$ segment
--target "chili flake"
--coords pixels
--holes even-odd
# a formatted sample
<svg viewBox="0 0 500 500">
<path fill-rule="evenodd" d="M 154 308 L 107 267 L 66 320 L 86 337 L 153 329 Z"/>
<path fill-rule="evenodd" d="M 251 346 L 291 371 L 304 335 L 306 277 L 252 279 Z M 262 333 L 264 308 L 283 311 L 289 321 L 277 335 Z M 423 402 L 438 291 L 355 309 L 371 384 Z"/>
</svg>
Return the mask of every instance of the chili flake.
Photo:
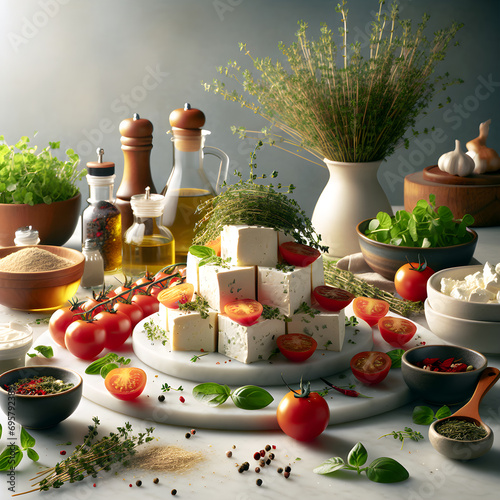
<svg viewBox="0 0 500 500">
<path fill-rule="evenodd" d="M 54 394 L 66 391 L 73 387 L 74 383 L 65 383 L 61 380 L 59 380 L 52 376 L 43 376 L 39 377 L 20 379 L 16 382 L 10 385 L 4 385 L 4 387 L 8 392 L 21 395 L 43 395 Z"/>
<path fill-rule="evenodd" d="M 428 371 L 445 372 L 465 372 L 469 371 L 474 370 L 474 367 L 463 362 L 459 359 L 456 359 L 452 357 L 444 360 L 437 358 L 426 358 L 422 361 L 415 363 L 418 367 Z"/>
</svg>

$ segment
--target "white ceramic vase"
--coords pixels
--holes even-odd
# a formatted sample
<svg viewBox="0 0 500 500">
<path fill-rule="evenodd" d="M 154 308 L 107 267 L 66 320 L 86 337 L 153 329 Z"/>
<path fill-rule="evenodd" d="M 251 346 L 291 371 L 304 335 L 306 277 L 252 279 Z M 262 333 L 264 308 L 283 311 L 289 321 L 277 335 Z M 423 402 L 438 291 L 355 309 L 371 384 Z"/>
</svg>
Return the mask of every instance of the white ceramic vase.
<svg viewBox="0 0 500 500">
<path fill-rule="evenodd" d="M 381 211 L 392 214 L 392 209 L 385 193 L 377 179 L 377 171 L 382 161 L 359 163 L 348 163 L 332 161 L 324 159 L 330 174 L 329 179 L 316 204 L 311 221 L 317 233 L 321 235 L 323 245 L 330 247 L 327 256 L 334 258 L 338 258 L 355 253 L 360 251 L 356 227 L 363 220 L 376 217 L 377 213 Z"/>
</svg>

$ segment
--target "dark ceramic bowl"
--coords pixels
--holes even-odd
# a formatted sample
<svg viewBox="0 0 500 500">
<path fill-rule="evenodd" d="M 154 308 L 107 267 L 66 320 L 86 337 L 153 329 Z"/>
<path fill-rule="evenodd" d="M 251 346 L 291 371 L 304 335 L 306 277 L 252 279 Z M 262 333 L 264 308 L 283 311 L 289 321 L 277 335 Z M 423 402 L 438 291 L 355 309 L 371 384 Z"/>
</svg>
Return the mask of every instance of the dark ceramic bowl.
<svg viewBox="0 0 500 500">
<path fill-rule="evenodd" d="M 53 366 L 32 366 L 16 368 L 0 375 L 0 406 L 4 413 L 24 427 L 35 429 L 41 429 L 54 426 L 71 415 L 79 405 L 82 395 L 82 379 L 79 374 L 69 369 Z M 52 376 L 65 382 L 75 384 L 72 388 L 61 393 L 46 395 L 15 395 L 9 394 L 5 387 L 23 378 L 30 378 L 39 376 Z"/>
<path fill-rule="evenodd" d="M 398 269 L 409 261 L 412 262 L 419 262 L 419 256 L 422 263 L 425 259 L 429 267 L 436 272 L 446 268 L 462 266 L 468 265 L 471 261 L 477 244 L 478 236 L 476 232 L 468 228 L 467 231 L 472 234 L 472 238 L 469 242 L 448 247 L 422 248 L 408 247 L 391 245 L 372 240 L 364 234 L 369 224 L 372 219 L 366 219 L 358 224 L 356 228 L 360 247 L 364 258 L 369 267 L 387 279 L 393 280 Z"/>
<path fill-rule="evenodd" d="M 480 375 L 487 365 L 487 358 L 478 352 L 464 347 L 452 345 L 426 345 L 412 348 L 405 352 L 402 357 L 401 370 L 403 378 L 409 388 L 419 396 L 428 402 L 439 405 L 450 405 L 466 402 L 472 395 L 477 385 Z M 474 370 L 467 372 L 437 372 L 425 370 L 415 364 L 427 358 L 437 358 L 444 360 L 452 357 L 473 366 Z"/>
</svg>

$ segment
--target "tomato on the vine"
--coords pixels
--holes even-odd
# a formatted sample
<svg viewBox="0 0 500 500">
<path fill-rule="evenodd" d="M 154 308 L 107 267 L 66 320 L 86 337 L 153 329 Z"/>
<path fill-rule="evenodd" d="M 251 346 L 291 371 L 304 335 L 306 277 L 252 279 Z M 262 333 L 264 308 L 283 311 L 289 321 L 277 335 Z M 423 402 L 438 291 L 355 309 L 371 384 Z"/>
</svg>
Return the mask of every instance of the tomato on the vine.
<svg viewBox="0 0 500 500">
<path fill-rule="evenodd" d="M 159 311 L 159 302 L 156 296 L 150 294 L 142 293 L 136 293 L 132 299 L 131 302 L 136 304 L 140 306 L 143 311 L 143 316 L 147 317 Z"/>
<path fill-rule="evenodd" d="M 427 281 L 434 272 L 426 263 L 422 264 L 413 262 L 405 264 L 399 268 L 395 275 L 394 282 L 397 293 L 404 299 L 416 302 L 421 301 L 425 301 L 427 297 Z"/>
<path fill-rule="evenodd" d="M 277 419 L 279 426 L 285 434 L 299 441 L 310 441 L 314 439 L 324 431 L 328 425 L 330 417 L 330 412 L 328 404 L 322 396 L 315 392 L 310 392 L 310 383 L 305 389 L 301 381 L 300 393 L 293 391 L 288 392 L 279 403 L 277 410 Z"/>
<path fill-rule="evenodd" d="M 349 305 L 355 297 L 354 294 L 339 288 L 337 288 L 327 285 L 322 285 L 317 287 L 313 291 L 313 296 L 320 306 L 329 311 L 336 312 L 340 311 Z"/>
<path fill-rule="evenodd" d="M 64 348 L 66 348 L 64 339 L 67 327 L 73 322 L 82 318 L 79 313 L 85 312 L 78 303 L 71 303 L 70 306 L 61 308 L 55 311 L 52 315 L 49 321 L 49 332 L 53 340 L 59 345 Z"/>
<path fill-rule="evenodd" d="M 100 303 L 105 301 L 108 298 L 95 297 L 94 298 L 90 298 L 85 302 L 82 304 L 81 308 L 85 311 L 89 311 L 96 307 L 92 312 L 92 316 L 96 315 L 100 312 L 104 310 L 105 310 L 106 306 L 105 305 L 99 306 Z"/>
<path fill-rule="evenodd" d="M 101 311 L 95 318 L 95 323 L 104 328 L 105 332 L 105 338 L 104 347 L 112 350 L 122 346 L 132 333 L 132 323 L 129 317 L 122 312 L 113 310 L 112 312 L 108 311 Z"/>
<path fill-rule="evenodd" d="M 281 335 L 276 339 L 277 346 L 282 354 L 291 361 L 296 362 L 302 362 L 310 358 L 317 348 L 317 343 L 315 339 L 309 335 L 297 333 L 291 333 L 287 334 Z"/>
<path fill-rule="evenodd" d="M 153 279 L 148 273 L 147 275 L 138 279 L 132 284 L 131 288 L 135 288 L 137 286 L 144 285 L 142 286 L 136 290 L 134 290 L 134 294 L 140 293 L 144 293 L 147 289 L 149 285 L 153 283 Z"/>
<path fill-rule="evenodd" d="M 224 307 L 224 313 L 232 320 L 244 326 L 250 326 L 256 323 L 262 314 L 263 310 L 263 306 L 258 301 L 251 299 L 238 299 L 227 303 Z"/>
<path fill-rule="evenodd" d="M 114 311 L 119 311 L 125 314 L 130 318 L 132 325 L 132 329 L 145 317 L 142 308 L 136 303 L 129 302 L 118 300 L 113 307 Z"/>
<path fill-rule="evenodd" d="M 389 310 L 389 304 L 383 300 L 364 297 L 356 297 L 353 302 L 353 311 L 355 316 L 367 322 L 371 326 L 377 325 L 378 320 L 386 315 Z"/>
<path fill-rule="evenodd" d="M 68 351 L 80 359 L 89 360 L 93 359 L 103 351 L 104 347 L 106 333 L 105 329 L 94 321 L 76 320 L 70 324 L 66 330 L 65 337 L 65 343 Z"/>
<path fill-rule="evenodd" d="M 393 347 L 400 348 L 412 339 L 418 327 L 412 322 L 406 319 L 393 317 L 389 316 L 385 316 L 378 321 L 379 330 L 383 339 Z"/>
<path fill-rule="evenodd" d="M 173 285 L 164 290 L 157 296 L 157 300 L 167 307 L 167 308 L 178 309 L 180 303 L 181 304 L 186 303 L 191 301 L 194 294 L 194 285 L 187 283 L 182 283 Z"/>
<path fill-rule="evenodd" d="M 355 377 L 360 381 L 368 385 L 374 385 L 383 381 L 386 377 L 391 367 L 392 362 L 388 354 L 377 351 L 364 351 L 358 353 L 351 358 L 350 365 L 351 369 Z"/>
<path fill-rule="evenodd" d="M 147 375 L 142 369 L 134 367 L 122 367 L 111 370 L 105 377 L 105 387 L 113 396 L 120 400 L 129 401 L 137 398 L 143 391 L 146 385 L 147 379 Z"/>
<path fill-rule="evenodd" d="M 290 241 L 291 242 L 286 242 L 279 245 L 279 252 L 283 258 L 289 265 L 302 267 L 306 267 L 317 259 L 321 254 L 318 250 L 306 245 Z"/>
</svg>

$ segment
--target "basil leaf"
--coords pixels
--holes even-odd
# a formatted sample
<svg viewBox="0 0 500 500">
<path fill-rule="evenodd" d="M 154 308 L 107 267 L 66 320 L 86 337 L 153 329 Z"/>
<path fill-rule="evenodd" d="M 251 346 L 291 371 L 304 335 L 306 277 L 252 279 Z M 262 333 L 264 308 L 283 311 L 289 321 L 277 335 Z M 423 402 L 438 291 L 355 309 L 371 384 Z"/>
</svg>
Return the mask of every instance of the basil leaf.
<svg viewBox="0 0 500 500">
<path fill-rule="evenodd" d="M 274 399 L 269 392 L 259 387 L 251 385 L 247 385 L 239 388 L 232 393 L 231 397 L 235 405 L 239 408 L 246 410 L 254 410 L 266 407 L 273 402 Z"/>
<path fill-rule="evenodd" d="M 343 469 L 348 468 L 344 461 L 341 457 L 334 457 L 327 460 L 314 469 L 313 468 L 313 472 L 319 474 L 326 474 L 334 472 Z"/>
<path fill-rule="evenodd" d="M 365 464 L 367 460 L 368 454 L 365 448 L 359 441 L 351 450 L 348 455 L 347 461 L 350 465 L 354 466 L 359 467 Z"/>
<path fill-rule="evenodd" d="M 206 404 L 213 407 L 218 406 L 224 403 L 229 397 L 231 393 L 230 388 L 226 385 L 222 385 L 214 383 L 204 383 L 198 385 L 194 387 L 192 392 L 195 399 Z"/>
<path fill-rule="evenodd" d="M 102 378 L 106 378 L 107 374 L 114 369 L 119 367 L 120 366 L 115 363 L 109 363 L 107 364 L 101 368 L 100 373 L 100 374 Z"/>
<path fill-rule="evenodd" d="M 20 439 L 21 447 L 24 449 L 28 448 L 32 448 L 35 444 L 36 443 L 35 438 L 30 435 L 26 430 L 24 427 L 21 427 Z"/>
<path fill-rule="evenodd" d="M 391 483 L 404 481 L 409 478 L 409 473 L 401 464 L 392 458 L 385 457 L 381 457 L 376 459 L 370 464 L 366 470 L 367 477 L 372 481 L 380 483 Z"/>
<path fill-rule="evenodd" d="M 432 409 L 426 406 L 416 406 L 413 411 L 412 419 L 415 424 L 425 425 L 429 425 L 433 422 L 434 418 L 434 413 Z"/>
<path fill-rule="evenodd" d="M 0 439 L 2 435 L 2 426 L 0 423 Z"/>
<path fill-rule="evenodd" d="M 451 412 L 448 406 L 444 405 L 436 411 L 435 416 L 436 419 L 441 419 L 447 417 L 451 415 Z"/>
<path fill-rule="evenodd" d="M 400 368 L 401 366 L 401 359 L 406 350 L 401 349 L 395 349 L 388 352 L 387 353 L 391 359 L 391 369 L 394 368 Z"/>
<path fill-rule="evenodd" d="M 101 368 L 107 364 L 111 362 L 117 361 L 119 358 L 117 354 L 113 353 L 109 353 L 102 357 L 98 359 L 92 363 L 86 368 L 85 373 L 88 374 L 95 375 L 100 374 Z"/>
<path fill-rule="evenodd" d="M 51 346 L 47 346 L 41 345 L 33 348 L 33 349 L 46 358 L 50 359 L 54 356 L 53 349 Z M 29 358 L 30 357 L 35 357 L 38 355 L 35 353 L 28 353 Z"/>
<path fill-rule="evenodd" d="M 217 255 L 214 249 L 206 246 L 198 245 L 193 245 L 189 247 L 189 251 L 192 255 L 201 259 L 203 259 Z"/>
<path fill-rule="evenodd" d="M 22 461 L 23 454 L 19 446 L 15 445 L 11 445 L 6 447 L 0 455 L 0 471 L 9 471 L 15 468 Z"/>
<path fill-rule="evenodd" d="M 36 462 L 37 461 L 39 460 L 39 456 L 37 452 L 32 448 L 28 448 L 26 449 L 27 455 L 31 460 Z"/>
</svg>

